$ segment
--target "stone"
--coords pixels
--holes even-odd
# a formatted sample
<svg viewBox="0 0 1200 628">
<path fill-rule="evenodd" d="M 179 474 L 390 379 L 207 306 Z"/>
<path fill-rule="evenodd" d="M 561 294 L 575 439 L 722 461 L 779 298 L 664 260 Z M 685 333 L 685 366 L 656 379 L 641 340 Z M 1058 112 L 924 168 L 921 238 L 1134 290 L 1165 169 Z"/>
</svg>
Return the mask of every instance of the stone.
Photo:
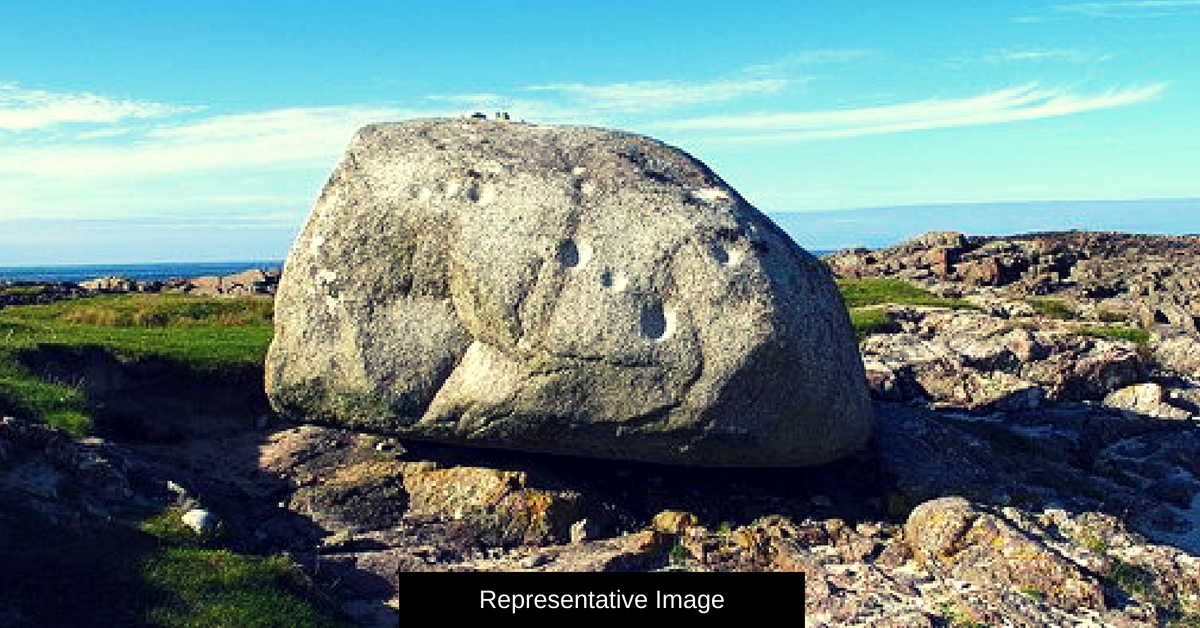
<svg viewBox="0 0 1200 628">
<path fill-rule="evenodd" d="M 699 524 L 698 518 L 694 514 L 687 512 L 675 510 L 667 510 L 656 514 L 652 521 L 651 527 L 655 530 L 664 534 L 675 535 L 683 534 L 689 529 Z"/>
<path fill-rule="evenodd" d="M 203 276 L 189 280 L 192 287 L 192 293 L 203 296 L 214 296 L 222 294 L 222 278 L 215 276 Z"/>
<path fill-rule="evenodd" d="M 206 509 L 198 508 L 194 508 L 183 514 L 181 518 L 182 523 L 195 532 L 202 535 L 212 533 L 216 528 L 218 522 L 216 516 Z"/>
<path fill-rule="evenodd" d="M 1165 339 L 1154 347 L 1154 357 L 1157 363 L 1175 372 L 1194 377 L 1200 376 L 1200 342 L 1192 337 L 1182 335 Z"/>
<path fill-rule="evenodd" d="M 595 521 L 588 519 L 581 519 L 570 526 L 570 537 L 571 543 L 581 543 L 589 540 L 593 540 L 600 537 L 600 530 Z"/>
<path fill-rule="evenodd" d="M 1172 420 L 1186 420 L 1190 418 L 1190 413 L 1183 409 L 1176 407 L 1167 402 L 1168 397 L 1163 387 L 1157 383 L 1149 382 L 1130 386 L 1113 391 L 1106 396 L 1103 402 L 1105 406 L 1130 413 L 1136 416 Z"/>
<path fill-rule="evenodd" d="M 943 572 L 949 577 L 972 583 L 1005 583 L 1014 590 L 1036 591 L 1038 595 L 1063 608 L 1103 608 L 1103 592 L 1099 582 L 1091 575 L 1034 536 L 1016 527 L 1009 521 L 957 496 L 949 496 L 923 503 L 912 511 L 905 525 L 904 533 L 919 564 Z"/>
<path fill-rule="evenodd" d="M 300 420 L 445 443 L 579 456 L 705 466 L 807 466 L 823 464 L 861 449 L 870 434 L 870 408 L 864 373 L 848 316 L 829 270 L 698 160 L 652 139 L 615 131 L 467 118 L 373 125 L 361 130 L 324 189 L 291 250 L 275 301 L 275 334 L 267 360 L 266 389 L 276 411 Z"/>
<path fill-rule="evenodd" d="M 129 292 L 137 290 L 137 282 L 128 278 L 116 276 L 106 276 L 83 282 L 79 285 L 86 290 L 98 292 Z"/>
</svg>

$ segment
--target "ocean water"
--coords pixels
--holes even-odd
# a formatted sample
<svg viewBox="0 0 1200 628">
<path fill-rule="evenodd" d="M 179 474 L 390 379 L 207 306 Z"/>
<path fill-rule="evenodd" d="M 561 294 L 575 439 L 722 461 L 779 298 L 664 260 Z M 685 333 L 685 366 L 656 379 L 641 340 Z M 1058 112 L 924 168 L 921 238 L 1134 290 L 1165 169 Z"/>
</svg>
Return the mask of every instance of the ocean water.
<svg viewBox="0 0 1200 628">
<path fill-rule="evenodd" d="M 276 270 L 282 269 L 284 263 L 279 260 L 256 260 L 258 261 L 173 263 L 60 265 L 0 267 L 0 282 L 80 282 L 107 276 L 118 276 L 141 281 L 163 281 L 178 278 L 191 278 L 203 276 L 221 276 L 239 273 L 249 269 Z"/>
<path fill-rule="evenodd" d="M 101 277 L 117 276 L 140 281 L 163 281 L 179 278 L 191 278 L 205 276 L 222 276 L 239 273 L 249 269 L 282 270 L 283 260 L 254 260 L 251 261 L 170 263 L 118 264 L 55 265 L 35 266 L 0 266 L 0 282 L 10 283 L 21 282 L 81 282 Z M 835 251 L 809 250 L 813 255 L 820 256 Z"/>
</svg>

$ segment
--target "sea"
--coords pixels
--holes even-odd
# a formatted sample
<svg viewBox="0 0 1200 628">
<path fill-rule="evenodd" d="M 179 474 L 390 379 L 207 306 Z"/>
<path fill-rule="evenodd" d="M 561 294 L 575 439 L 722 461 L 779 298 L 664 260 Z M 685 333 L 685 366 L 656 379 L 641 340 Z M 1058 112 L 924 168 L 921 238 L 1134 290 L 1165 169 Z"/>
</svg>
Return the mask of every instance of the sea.
<svg viewBox="0 0 1200 628">
<path fill-rule="evenodd" d="M 117 276 L 140 281 L 163 281 L 179 278 L 191 278 L 205 276 L 223 276 L 239 273 L 249 269 L 272 270 L 282 270 L 283 260 L 253 260 L 249 261 L 116 264 L 52 265 L 38 266 L 0 266 L 0 282 L 8 283 L 27 282 L 62 283 L 68 282 L 76 283 L 102 277 Z"/>
<path fill-rule="evenodd" d="M 251 269 L 270 270 L 282 270 L 284 264 L 283 260 L 251 260 L 253 261 L 113 264 L 54 265 L 34 266 L 0 266 L 0 283 L 36 282 L 51 283 L 77 283 L 101 277 L 116 276 L 141 281 L 165 281 L 173 279 L 231 275 Z M 810 251 L 817 257 L 834 251 Z"/>
</svg>

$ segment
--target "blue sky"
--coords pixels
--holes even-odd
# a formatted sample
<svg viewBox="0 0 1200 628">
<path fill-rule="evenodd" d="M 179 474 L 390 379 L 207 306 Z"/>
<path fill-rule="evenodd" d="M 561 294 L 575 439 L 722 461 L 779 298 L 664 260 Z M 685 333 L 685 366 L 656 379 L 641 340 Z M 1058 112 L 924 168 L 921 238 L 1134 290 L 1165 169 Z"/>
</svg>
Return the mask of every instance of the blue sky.
<svg viewBox="0 0 1200 628">
<path fill-rule="evenodd" d="M 697 156 L 812 249 L 903 238 L 924 227 L 984 230 L 1087 228 L 1094 207 L 1097 227 L 1200 233 L 1200 205 L 1155 199 L 1200 199 L 1200 0 L 929 2 L 507 2 L 287 2 L 11 2 L 0 5 L 0 264 L 226 260 L 281 258 L 355 129 L 366 122 L 503 110 L 530 122 L 615 126 L 663 139 Z M 1135 201 L 1129 204 L 1055 205 L 1039 201 Z M 865 225 L 860 239 L 853 229 L 820 231 L 828 223 Z"/>
</svg>

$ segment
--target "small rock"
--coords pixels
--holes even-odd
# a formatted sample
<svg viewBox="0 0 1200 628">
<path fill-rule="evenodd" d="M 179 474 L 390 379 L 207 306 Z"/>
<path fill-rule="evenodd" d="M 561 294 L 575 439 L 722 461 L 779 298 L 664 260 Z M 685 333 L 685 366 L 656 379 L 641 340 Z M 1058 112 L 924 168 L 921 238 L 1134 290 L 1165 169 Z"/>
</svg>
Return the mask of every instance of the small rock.
<svg viewBox="0 0 1200 628">
<path fill-rule="evenodd" d="M 523 558 L 520 562 L 520 567 L 527 569 L 534 569 L 545 565 L 551 562 L 551 557 L 544 553 L 537 553 Z"/>
<path fill-rule="evenodd" d="M 196 508 L 188 511 L 181 518 L 182 522 L 198 534 L 208 534 L 215 530 L 219 520 L 210 511 L 200 508 Z"/>
<path fill-rule="evenodd" d="M 1185 410 L 1171 405 L 1167 402 L 1168 396 L 1162 386 L 1156 383 L 1143 383 L 1126 387 L 1115 391 L 1106 396 L 1104 400 L 1104 406 L 1138 415 L 1155 418 L 1164 419 L 1185 420 L 1190 418 L 1190 414 Z"/>
<path fill-rule="evenodd" d="M 653 519 L 651 528 L 661 533 L 675 535 L 682 534 L 692 527 L 698 525 L 699 521 L 694 514 L 682 511 L 674 510 L 668 510 L 658 513 Z"/>
<path fill-rule="evenodd" d="M 378 452 L 398 456 L 404 454 L 406 450 L 404 448 L 399 442 L 392 440 L 387 440 L 376 443 L 375 450 Z"/>
<path fill-rule="evenodd" d="M 599 533 L 598 527 L 590 519 L 582 519 L 571 525 L 570 534 L 571 543 L 581 543 L 586 541 L 595 539 Z"/>
</svg>

